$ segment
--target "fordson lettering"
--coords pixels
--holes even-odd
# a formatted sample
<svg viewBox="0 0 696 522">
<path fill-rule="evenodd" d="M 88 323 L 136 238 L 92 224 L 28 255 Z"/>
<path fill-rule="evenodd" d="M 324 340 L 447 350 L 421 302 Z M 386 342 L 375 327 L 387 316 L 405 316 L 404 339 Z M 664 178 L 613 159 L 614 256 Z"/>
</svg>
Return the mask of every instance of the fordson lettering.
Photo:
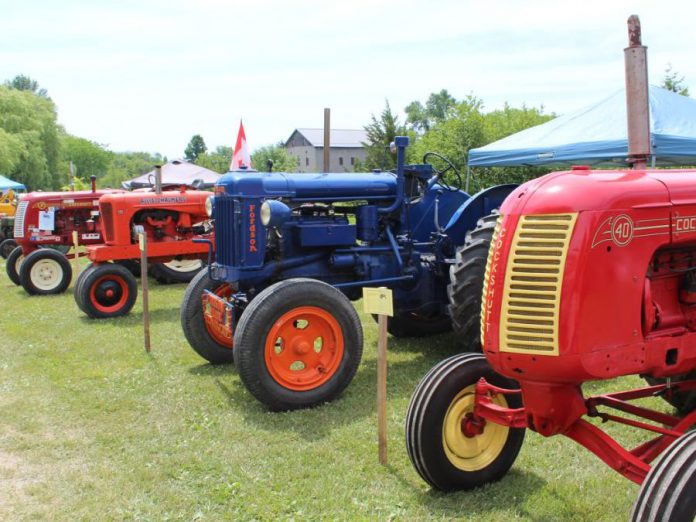
<svg viewBox="0 0 696 522">
<path fill-rule="evenodd" d="M 251 204 L 249 207 L 249 218 L 250 222 L 249 229 L 249 252 L 257 252 L 256 241 L 256 224 L 255 226 L 256 213 L 255 211 L 256 205 Z"/>
</svg>

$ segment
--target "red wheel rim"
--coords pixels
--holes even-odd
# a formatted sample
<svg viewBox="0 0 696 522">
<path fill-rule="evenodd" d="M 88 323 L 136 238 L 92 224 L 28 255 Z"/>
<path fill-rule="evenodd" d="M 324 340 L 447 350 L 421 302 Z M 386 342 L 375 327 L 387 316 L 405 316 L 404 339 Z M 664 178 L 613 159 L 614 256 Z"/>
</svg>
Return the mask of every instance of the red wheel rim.
<svg viewBox="0 0 696 522">
<path fill-rule="evenodd" d="M 124 306 L 128 299 L 129 295 L 129 289 L 126 281 L 119 276 L 108 274 L 100 277 L 91 285 L 89 295 L 90 301 L 96 310 L 102 313 L 108 314 L 117 312 Z"/>
<path fill-rule="evenodd" d="M 230 349 L 233 349 L 233 341 L 231 335 L 230 337 L 226 336 L 220 331 L 218 326 L 208 314 L 203 313 L 206 329 L 213 340 L 220 345 Z M 232 287 L 228 284 L 224 284 L 212 291 L 212 292 L 219 297 L 224 298 L 229 298 L 232 294 Z"/>
<path fill-rule="evenodd" d="M 266 339 L 264 352 L 266 366 L 272 378 L 280 385 L 294 391 L 307 391 L 318 387 L 330 380 L 339 368 L 344 352 L 344 343 L 341 326 L 332 314 L 321 308 L 310 306 L 293 308 L 275 321 Z"/>
</svg>

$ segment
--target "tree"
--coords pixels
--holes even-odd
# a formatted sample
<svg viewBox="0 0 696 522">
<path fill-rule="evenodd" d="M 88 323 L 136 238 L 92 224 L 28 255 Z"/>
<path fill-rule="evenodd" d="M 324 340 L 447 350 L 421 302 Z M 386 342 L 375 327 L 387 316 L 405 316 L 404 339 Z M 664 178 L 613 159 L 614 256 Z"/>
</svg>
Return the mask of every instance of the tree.
<svg viewBox="0 0 696 522">
<path fill-rule="evenodd" d="M 431 93 L 424 106 L 420 101 L 412 101 L 405 109 L 407 116 L 406 123 L 414 130 L 418 132 L 427 132 L 434 125 L 450 118 L 455 115 L 458 102 L 445 88 L 437 93 Z"/>
<path fill-rule="evenodd" d="M 40 87 L 37 81 L 30 78 L 30 77 L 21 74 L 10 80 L 6 81 L 5 84 L 8 87 L 19 90 L 31 92 L 32 93 L 43 98 L 50 99 L 47 90 Z"/>
<path fill-rule="evenodd" d="M 62 135 L 62 155 L 63 163 L 60 169 L 69 172 L 68 165 L 72 162 L 75 168 L 74 175 L 88 180 L 93 174 L 98 178 L 105 176 L 111 163 L 113 153 L 105 149 L 105 147 L 89 140 L 66 134 Z"/>
<path fill-rule="evenodd" d="M 199 155 L 195 162 L 198 165 L 223 174 L 229 170 L 233 152 L 233 148 L 225 146 L 217 146 L 214 152 L 209 153 L 207 152 Z"/>
<path fill-rule="evenodd" d="M 198 156 L 206 152 L 207 148 L 203 139 L 198 133 L 192 137 L 185 150 L 185 158 L 193 163 L 197 160 Z"/>
<path fill-rule="evenodd" d="M 55 107 L 52 101 L 29 92 L 5 86 L 0 86 L 0 160 L 4 174 L 26 185 L 30 190 L 58 188 L 64 180 L 59 169 L 61 143 L 59 138 Z"/>
<path fill-rule="evenodd" d="M 166 158 L 163 158 L 159 153 L 152 154 L 145 152 L 120 152 L 118 153 L 111 153 L 111 161 L 107 168 L 107 174 L 98 180 L 99 186 L 103 188 L 119 188 L 122 182 L 146 173 L 153 169 L 155 165 L 166 163 Z"/>
<path fill-rule="evenodd" d="M 364 127 L 367 132 L 367 141 L 363 143 L 366 150 L 366 158 L 364 163 L 364 167 L 369 170 L 374 169 L 391 169 L 395 167 L 396 154 L 389 152 L 389 146 L 394 140 L 395 136 L 405 134 L 407 129 L 398 122 L 398 116 L 392 112 L 388 100 L 385 100 L 385 108 L 380 115 L 378 120 L 373 113 L 371 119 L 371 123 Z"/>
<path fill-rule="evenodd" d="M 665 74 L 661 86 L 666 89 L 681 95 L 686 96 L 690 96 L 688 86 L 684 85 L 684 76 L 680 77 L 678 73 L 672 69 L 672 65 L 670 63 L 665 70 Z"/>
<path fill-rule="evenodd" d="M 268 161 L 273 161 L 272 170 L 279 172 L 298 172 L 298 159 L 290 155 L 281 142 L 277 144 L 265 146 L 258 149 L 251 155 L 251 159 L 252 163 L 257 170 L 264 171 L 268 170 Z"/>
</svg>

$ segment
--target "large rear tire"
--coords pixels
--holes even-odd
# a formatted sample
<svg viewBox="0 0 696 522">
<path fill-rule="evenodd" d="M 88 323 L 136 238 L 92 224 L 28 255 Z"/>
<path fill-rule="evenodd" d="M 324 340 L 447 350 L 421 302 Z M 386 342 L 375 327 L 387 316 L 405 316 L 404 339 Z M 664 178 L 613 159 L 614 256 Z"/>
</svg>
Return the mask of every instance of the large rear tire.
<svg viewBox="0 0 696 522">
<path fill-rule="evenodd" d="M 465 244 L 457 250 L 455 263 L 450 269 L 450 284 L 448 288 L 449 308 L 453 329 L 464 351 L 471 352 L 482 352 L 480 323 L 481 319 L 481 308 L 483 285 L 489 250 L 499 213 L 494 213 L 479 220 L 475 229 L 467 233 Z"/>
<path fill-rule="evenodd" d="M 72 268 L 69 261 L 65 255 L 57 250 L 45 248 L 36 250 L 27 255 L 22 262 L 19 272 L 20 283 L 27 293 L 31 295 L 53 295 L 63 293 L 68 287 L 72 278 Z"/>
<path fill-rule="evenodd" d="M 669 394 L 662 394 L 661 397 L 667 402 L 676 408 L 680 416 L 685 416 L 696 408 L 696 390 L 689 390 L 682 392 L 673 392 Z M 696 370 L 687 374 L 671 377 L 672 384 L 677 384 L 681 381 L 696 379 Z M 667 381 L 663 378 L 644 377 L 650 385 L 663 384 Z"/>
<path fill-rule="evenodd" d="M 3 259 L 7 259 L 9 255 L 17 246 L 16 240 L 9 238 L 11 239 L 5 239 L 0 242 L 0 255 Z"/>
<path fill-rule="evenodd" d="M 205 291 L 209 291 L 221 297 L 228 297 L 233 293 L 231 285 L 227 283 L 220 283 L 209 278 L 207 270 L 203 270 L 197 274 L 189 284 L 184 295 L 180 310 L 180 320 L 184 334 L 191 347 L 202 357 L 213 364 L 225 364 L 233 362 L 232 338 L 223 337 L 207 325 L 202 304 L 202 297 Z"/>
<path fill-rule="evenodd" d="M 134 305 L 137 297 L 137 282 L 132 274 L 125 267 L 112 263 L 106 263 L 98 265 L 93 265 L 86 271 L 80 282 L 75 299 L 79 307 L 91 318 L 109 318 L 121 316 L 128 314 Z"/>
<path fill-rule="evenodd" d="M 190 283 L 203 267 L 202 261 L 197 259 L 190 259 L 176 260 L 176 259 L 166 263 L 158 263 L 150 265 L 149 270 L 150 275 L 161 284 Z"/>
<path fill-rule="evenodd" d="M 669 446 L 659 461 L 652 468 L 644 480 L 632 510 L 631 517 L 631 522 L 693 522 L 696 518 L 696 450 L 696 432 L 689 432 L 679 438 Z"/>
<path fill-rule="evenodd" d="M 348 385 L 355 375 L 361 359 L 363 343 L 362 327 L 355 309 L 343 293 L 326 283 L 314 279 L 296 278 L 276 283 L 258 294 L 245 310 L 234 334 L 234 359 L 242 381 L 252 395 L 272 410 L 290 410 L 309 407 L 335 400 Z"/>
<path fill-rule="evenodd" d="M 465 433 L 463 426 L 474 410 L 475 384 L 482 377 L 492 384 L 509 389 L 518 389 L 517 383 L 494 372 L 483 355 L 467 353 L 453 356 L 437 364 L 419 383 L 411 399 L 406 418 L 406 445 L 411 462 L 421 477 L 434 488 L 444 491 L 473 489 L 500 479 L 506 474 L 516 459 L 523 442 L 525 430 L 521 428 L 511 428 L 485 420 L 480 434 Z M 518 408 L 522 405 L 519 395 L 501 395 L 494 397 L 494 403 L 504 407 Z"/>
<path fill-rule="evenodd" d="M 450 317 L 441 315 L 429 317 L 413 313 L 404 313 L 388 318 L 387 327 L 388 332 L 395 338 L 413 338 L 429 336 L 447 332 L 452 329 Z M 376 322 L 379 318 L 373 314 L 373 318 Z"/>
<path fill-rule="evenodd" d="M 18 246 L 9 254 L 6 263 L 6 272 L 9 278 L 15 285 L 20 286 L 21 284 L 19 276 L 20 267 L 24 259 L 24 255 L 21 247 Z"/>
</svg>

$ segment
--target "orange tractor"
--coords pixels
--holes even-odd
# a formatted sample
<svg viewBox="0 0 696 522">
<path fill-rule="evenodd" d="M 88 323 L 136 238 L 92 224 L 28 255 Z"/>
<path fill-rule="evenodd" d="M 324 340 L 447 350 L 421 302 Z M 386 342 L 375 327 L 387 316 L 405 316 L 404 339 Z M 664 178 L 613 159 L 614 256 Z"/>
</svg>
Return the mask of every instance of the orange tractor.
<svg viewBox="0 0 696 522">
<path fill-rule="evenodd" d="M 414 467 L 426 482 L 441 490 L 471 489 L 502 478 L 515 461 L 527 429 L 548 437 L 563 434 L 586 448 L 626 478 L 642 485 L 631 519 L 638 521 L 693 521 L 696 516 L 696 432 L 687 432 L 696 422 L 696 170 L 650 170 L 645 167 L 651 151 L 647 115 L 647 71 L 638 64 L 646 62 L 637 19 L 629 19 L 631 42 L 626 52 L 629 160 L 633 169 L 592 172 L 587 167 L 549 174 L 518 187 L 504 202 L 496 219 L 481 221 L 475 237 L 490 243 L 484 279 L 481 313 L 482 354 L 467 353 L 452 357 L 435 366 L 422 380 L 411 399 L 406 422 L 406 443 Z M 583 394 L 583 383 L 637 374 L 647 379 L 648 386 L 589 397 Z M 643 430 L 651 436 L 635 448 L 625 448 L 589 418 Z M 659 396 L 675 408 L 669 413 L 633 401 Z M 466 244 L 459 253 L 463 267 L 481 241 Z"/>
</svg>

